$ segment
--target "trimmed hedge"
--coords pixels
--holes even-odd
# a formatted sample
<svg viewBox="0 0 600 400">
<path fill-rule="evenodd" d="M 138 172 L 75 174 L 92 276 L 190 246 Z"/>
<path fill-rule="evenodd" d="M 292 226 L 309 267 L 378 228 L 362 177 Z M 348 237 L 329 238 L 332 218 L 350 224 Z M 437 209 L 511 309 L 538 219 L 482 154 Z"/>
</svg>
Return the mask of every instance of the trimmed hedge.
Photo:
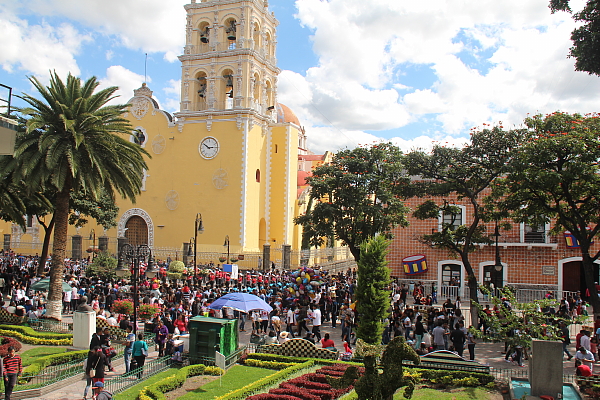
<svg viewBox="0 0 600 400">
<path fill-rule="evenodd" d="M 44 332 L 40 332 L 36 331 L 32 328 L 27 326 L 11 325 L 7 325 L 3 324 L 5 325 L 0 325 L 0 330 L 8 330 L 18 332 L 31 337 L 38 338 L 55 339 L 59 339 L 72 338 L 73 336 L 72 334 L 64 333 Z"/>
<path fill-rule="evenodd" d="M 202 364 L 197 364 L 181 368 L 176 374 L 163 379 L 149 386 L 143 388 L 138 395 L 137 400 L 166 400 L 164 393 L 171 391 L 182 386 L 186 379 L 189 377 L 201 375 L 220 375 L 224 372 L 221 368 L 209 366 L 208 367 Z"/>
<path fill-rule="evenodd" d="M 491 374 L 463 371 L 441 370 L 428 369 L 412 368 L 408 368 L 409 373 L 416 373 L 420 375 L 422 379 L 435 383 L 440 383 L 455 386 L 482 386 L 494 381 L 495 379 Z"/>
<path fill-rule="evenodd" d="M 255 382 L 222 396 L 216 398 L 213 400 L 242 400 L 251 395 L 262 390 L 266 387 L 270 386 L 280 381 L 301 370 L 312 367 L 315 363 L 313 359 L 299 364 L 294 365 L 270 375 Z"/>
<path fill-rule="evenodd" d="M 28 335 L 20 332 L 15 329 L 8 330 L 0 329 L 0 336 L 7 336 L 16 338 L 20 341 L 24 343 L 35 345 L 44 345 L 57 346 L 72 345 L 73 341 L 72 336 L 58 339 L 42 338 Z M 17 327 L 20 328 L 28 328 L 26 327 Z M 55 334 L 54 338 L 55 336 L 59 334 Z"/>
<path fill-rule="evenodd" d="M 80 360 L 87 358 L 89 351 L 87 350 L 81 350 L 79 351 L 75 351 L 50 355 L 36 359 L 33 363 L 28 366 L 24 368 L 23 373 L 25 379 L 27 375 L 31 376 L 40 374 L 43 370 L 49 366 L 61 364 L 66 363 L 73 361 Z"/>
<path fill-rule="evenodd" d="M 267 361 L 252 359 L 249 358 L 244 361 L 244 365 L 268 369 L 280 370 L 299 364 L 298 362 L 285 362 Z"/>
<path fill-rule="evenodd" d="M 359 362 L 344 361 L 315 358 L 298 357 L 286 356 L 264 353 L 252 353 L 247 355 L 246 361 L 252 359 L 256 360 L 269 361 L 288 363 L 300 363 L 308 361 L 314 361 L 315 363 L 324 365 L 327 364 L 331 365 L 336 364 L 343 364 L 359 366 L 363 366 L 363 364 Z"/>
</svg>

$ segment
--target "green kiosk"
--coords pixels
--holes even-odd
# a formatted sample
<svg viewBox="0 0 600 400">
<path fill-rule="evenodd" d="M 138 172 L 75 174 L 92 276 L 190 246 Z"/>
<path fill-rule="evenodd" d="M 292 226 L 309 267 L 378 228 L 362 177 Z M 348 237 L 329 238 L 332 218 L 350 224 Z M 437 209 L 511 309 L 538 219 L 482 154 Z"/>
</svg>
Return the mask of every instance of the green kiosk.
<svg viewBox="0 0 600 400">
<path fill-rule="evenodd" d="M 191 363 L 201 363 L 204 361 L 215 361 L 215 352 L 218 351 L 227 357 L 235 352 L 238 348 L 238 328 L 237 319 L 225 319 L 197 316 L 189 320 L 189 332 L 190 336 L 189 343 L 189 355 Z"/>
</svg>

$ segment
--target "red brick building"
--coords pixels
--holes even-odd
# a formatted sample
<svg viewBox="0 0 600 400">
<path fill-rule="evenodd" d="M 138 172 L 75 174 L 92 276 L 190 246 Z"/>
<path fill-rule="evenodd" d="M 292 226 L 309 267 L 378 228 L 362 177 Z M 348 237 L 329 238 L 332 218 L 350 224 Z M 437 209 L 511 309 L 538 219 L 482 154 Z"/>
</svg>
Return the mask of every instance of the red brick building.
<svg viewBox="0 0 600 400">
<path fill-rule="evenodd" d="M 574 292 L 579 290 L 585 295 L 585 285 L 579 248 L 569 248 L 564 234 L 558 235 L 549 235 L 550 225 L 538 227 L 511 222 L 513 228 L 507 231 L 500 229 L 499 250 L 503 267 L 498 272 L 495 267 L 495 245 L 477 245 L 477 250 L 470 254 L 470 260 L 479 284 L 492 281 L 495 287 L 508 286 L 534 293 L 536 298 L 544 291 L 551 290 L 561 297 L 563 292 Z M 403 228 L 397 228 L 393 230 L 394 237 L 388 258 L 393 277 L 397 278 L 402 282 L 424 282 L 428 293 L 433 283 L 437 283 L 438 298 L 453 297 L 460 295 L 463 299 L 468 297 L 466 272 L 459 256 L 450 254 L 447 250 L 432 248 L 418 241 L 421 235 L 441 229 L 442 218 L 422 221 L 409 215 L 410 226 Z M 457 224 L 470 224 L 473 217 L 473 206 L 463 202 L 455 202 L 463 211 Z M 408 268 L 410 272 L 423 270 L 423 256 L 427 269 L 421 273 L 411 274 L 406 272 L 402 261 L 408 257 L 413 258 L 413 263 Z M 414 211 L 425 199 L 415 198 L 408 201 L 407 205 Z M 494 223 L 487 225 L 487 232 L 494 233 Z M 594 244 L 592 253 L 598 250 L 598 244 Z M 595 268 L 595 277 L 598 282 L 598 267 Z"/>
</svg>

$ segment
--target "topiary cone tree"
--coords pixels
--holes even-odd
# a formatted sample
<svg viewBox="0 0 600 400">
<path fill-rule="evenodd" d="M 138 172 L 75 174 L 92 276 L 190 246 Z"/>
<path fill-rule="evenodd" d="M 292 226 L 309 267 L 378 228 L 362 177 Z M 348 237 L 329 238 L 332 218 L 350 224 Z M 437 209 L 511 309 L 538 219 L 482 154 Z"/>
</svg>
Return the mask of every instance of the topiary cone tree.
<svg viewBox="0 0 600 400">
<path fill-rule="evenodd" d="M 398 337 L 391 341 L 386 347 L 381 360 L 383 371 L 380 375 L 377 364 L 384 327 L 383 322 L 388 313 L 391 292 L 389 288 L 390 274 L 387 264 L 386 257 L 388 253 L 389 240 L 380 235 L 362 244 L 360 248 L 361 255 L 358 264 L 358 279 L 356 292 L 357 308 L 360 318 L 357 333 L 358 338 L 365 342 L 365 350 L 364 358 L 365 374 L 357 381 L 355 388 L 359 400 L 391 400 L 394 394 L 400 387 L 407 386 L 404 396 L 410 398 L 414 389 L 414 381 L 411 377 L 403 377 L 402 360 L 410 360 L 417 364 L 421 363 L 419 357 L 412 348 L 404 342 L 404 338 Z"/>
</svg>

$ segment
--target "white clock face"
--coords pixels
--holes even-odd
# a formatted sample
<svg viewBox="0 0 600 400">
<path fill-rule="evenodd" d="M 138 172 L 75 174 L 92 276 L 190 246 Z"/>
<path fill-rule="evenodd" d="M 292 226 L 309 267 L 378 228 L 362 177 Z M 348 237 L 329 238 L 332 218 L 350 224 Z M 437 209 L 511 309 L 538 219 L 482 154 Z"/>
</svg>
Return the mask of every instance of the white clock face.
<svg viewBox="0 0 600 400">
<path fill-rule="evenodd" d="M 215 158 L 219 151 L 219 143 L 215 138 L 211 137 L 206 137 L 200 142 L 199 147 L 199 152 L 202 157 L 206 159 L 210 159 Z"/>
</svg>

